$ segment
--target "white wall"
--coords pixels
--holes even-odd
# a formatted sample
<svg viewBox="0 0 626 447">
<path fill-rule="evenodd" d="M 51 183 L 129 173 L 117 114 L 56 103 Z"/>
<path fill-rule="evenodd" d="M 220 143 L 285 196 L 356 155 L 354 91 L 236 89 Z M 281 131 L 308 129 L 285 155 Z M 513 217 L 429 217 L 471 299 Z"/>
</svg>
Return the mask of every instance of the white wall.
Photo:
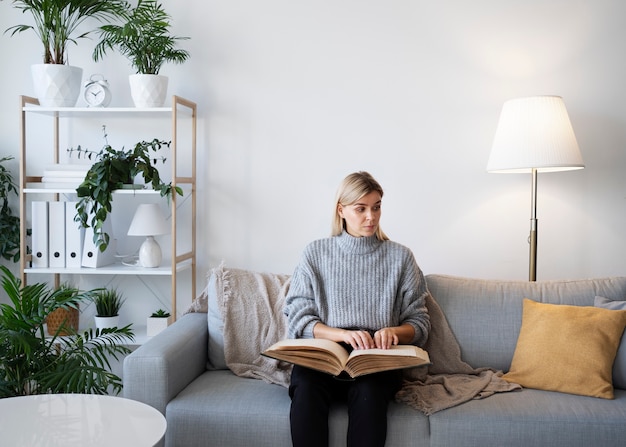
<svg viewBox="0 0 626 447">
<path fill-rule="evenodd" d="M 335 189 L 343 177 L 354 170 L 369 170 L 385 188 L 383 227 L 392 238 L 412 248 L 424 272 L 490 278 L 527 279 L 531 176 L 487 174 L 485 168 L 503 101 L 520 96 L 548 94 L 563 95 L 587 167 L 582 171 L 539 175 L 539 246 L 538 279 L 576 278 L 626 274 L 626 175 L 626 45 L 626 3 L 619 0 L 474 0 L 445 0 L 434 2 L 415 0 L 190 0 L 182 2 L 162 0 L 174 18 L 174 32 L 192 37 L 184 45 L 193 55 L 184 66 L 167 65 L 162 73 L 170 76 L 170 92 L 199 102 L 199 209 L 198 224 L 199 282 L 210 268 L 224 261 L 228 266 L 291 273 L 306 242 L 328 235 Z M 3 67 L 0 93 L 0 153 L 18 154 L 18 94 L 32 94 L 28 65 L 39 61 L 40 49 L 32 35 L 0 35 L 0 59 Z M 93 41 L 82 41 L 70 50 L 70 63 L 84 67 L 85 75 L 102 72 L 114 86 L 114 105 L 130 105 L 126 76 L 131 70 L 123 58 L 113 54 L 97 65 L 90 58 Z M 0 30 L 25 20 L 6 2 L 1 2 Z M 100 145 L 100 135 L 93 135 L 92 145 Z M 121 137 L 128 130 L 114 129 Z"/>
</svg>

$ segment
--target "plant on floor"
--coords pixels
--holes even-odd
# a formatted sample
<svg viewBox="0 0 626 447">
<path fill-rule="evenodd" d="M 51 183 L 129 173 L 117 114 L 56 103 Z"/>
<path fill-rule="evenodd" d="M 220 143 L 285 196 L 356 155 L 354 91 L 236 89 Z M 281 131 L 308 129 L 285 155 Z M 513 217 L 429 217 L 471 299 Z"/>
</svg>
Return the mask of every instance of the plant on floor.
<svg viewBox="0 0 626 447">
<path fill-rule="evenodd" d="M 13 178 L 10 170 L 4 164 L 14 158 L 10 156 L 0 158 L 0 254 L 4 259 L 18 262 L 20 255 L 20 218 L 12 213 L 9 203 L 9 198 L 13 195 L 18 196 L 18 187 Z"/>
<path fill-rule="evenodd" d="M 92 298 L 94 291 L 82 292 L 67 286 L 54 289 L 42 283 L 24 285 L 4 266 L 0 266 L 2 274 L 2 286 L 11 303 L 0 303 L 0 398 L 23 395 L 54 393 L 118 394 L 122 388 L 122 379 L 111 372 L 110 359 L 118 359 L 131 352 L 125 344 L 135 338 L 131 326 L 101 330 L 90 330 L 80 333 L 66 327 L 70 335 L 62 337 L 57 334 L 47 337 L 44 326 L 47 316 L 57 308 L 76 308 L 80 303 Z"/>
<path fill-rule="evenodd" d="M 188 37 L 171 36 L 169 32 L 170 24 L 170 17 L 157 0 L 139 0 L 136 7 L 129 11 L 123 25 L 109 24 L 99 27 L 100 39 L 95 48 L 93 54 L 94 62 L 102 59 L 108 50 L 116 49 L 130 61 L 137 74 L 158 74 L 161 67 L 165 62 L 184 63 L 190 56 L 188 51 L 176 48 L 177 41 L 189 39 Z"/>
<path fill-rule="evenodd" d="M 79 147 L 67 149 L 70 155 L 75 151 L 79 157 L 96 160 L 87 173 L 84 180 L 77 189 L 78 202 L 76 206 L 77 212 L 75 219 L 85 228 L 93 227 L 93 241 L 102 252 L 106 249 L 111 238 L 103 229 L 104 222 L 112 209 L 113 191 L 133 183 L 136 176 L 141 174 L 146 185 L 150 185 L 155 190 L 159 191 L 162 196 L 170 197 L 173 192 L 183 196 L 183 189 L 162 182 L 159 172 L 156 166 L 158 162 L 165 162 L 165 157 L 157 156 L 158 151 L 171 147 L 169 142 L 156 139 L 136 143 L 132 150 L 115 149 L 108 144 L 106 129 L 103 125 L 103 136 L 105 144 L 101 150 L 97 152 Z"/>
</svg>

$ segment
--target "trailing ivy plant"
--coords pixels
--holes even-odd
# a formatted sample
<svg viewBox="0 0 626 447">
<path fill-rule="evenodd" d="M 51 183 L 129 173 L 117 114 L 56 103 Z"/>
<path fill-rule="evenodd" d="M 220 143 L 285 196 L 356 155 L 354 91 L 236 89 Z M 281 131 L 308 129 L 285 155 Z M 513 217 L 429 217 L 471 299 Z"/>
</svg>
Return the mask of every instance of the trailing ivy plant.
<svg viewBox="0 0 626 447">
<path fill-rule="evenodd" d="M 5 266 L 0 266 L 2 274 L 2 287 L 11 302 L 0 304 L 0 398 L 24 395 L 54 393 L 73 393 L 96 394 L 119 393 L 122 388 L 122 379 L 111 371 L 110 358 L 118 360 L 131 352 L 126 344 L 135 338 L 130 325 L 120 328 L 88 330 L 80 333 L 63 323 L 52 336 L 47 336 L 44 324 L 50 313 L 58 309 L 77 308 L 80 303 L 90 299 L 94 291 L 82 292 L 66 285 L 53 290 L 45 283 L 23 285 Z M 69 335 L 61 337 L 63 331 Z"/>
<path fill-rule="evenodd" d="M 18 187 L 13 178 L 10 170 L 5 166 L 5 162 L 14 159 L 10 156 L 0 158 L 0 256 L 7 260 L 18 261 L 20 256 L 20 217 L 13 214 L 9 204 L 9 200 L 12 195 L 18 196 Z"/>
<path fill-rule="evenodd" d="M 102 149 L 96 152 L 79 146 L 68 149 L 70 155 L 76 151 L 78 158 L 82 157 L 95 161 L 87 173 L 84 180 L 77 188 L 77 195 L 79 199 L 76 206 L 77 212 L 75 219 L 83 228 L 93 228 L 93 240 L 100 251 L 105 251 L 110 241 L 110 235 L 105 232 L 103 228 L 104 223 L 112 209 L 113 191 L 134 183 L 135 176 L 141 175 L 146 185 L 160 192 L 161 196 L 171 197 L 173 193 L 183 196 L 182 188 L 163 182 L 156 166 L 159 162 L 164 163 L 166 158 L 157 154 L 162 149 L 166 149 L 170 147 L 171 142 L 155 139 L 148 141 L 140 141 L 131 149 L 115 149 L 109 145 L 106 132 L 106 126 L 103 126 L 103 136 L 105 143 Z"/>
</svg>

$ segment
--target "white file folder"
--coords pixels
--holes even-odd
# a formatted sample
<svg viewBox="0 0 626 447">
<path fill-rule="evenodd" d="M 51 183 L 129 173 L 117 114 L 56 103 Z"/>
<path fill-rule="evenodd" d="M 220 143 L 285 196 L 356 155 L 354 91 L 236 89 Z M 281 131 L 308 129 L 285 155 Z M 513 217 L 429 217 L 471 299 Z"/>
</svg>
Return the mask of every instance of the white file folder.
<svg viewBox="0 0 626 447">
<path fill-rule="evenodd" d="M 50 201 L 48 205 L 49 222 L 48 229 L 49 253 L 49 266 L 52 268 L 65 268 L 65 252 L 66 248 L 65 225 L 65 202 L 61 201 Z"/>
<path fill-rule="evenodd" d="M 85 230 L 84 244 L 82 258 L 82 266 L 85 267 L 95 268 L 109 265 L 115 262 L 116 242 L 112 233 L 112 226 L 109 218 L 103 222 L 103 231 L 109 235 L 110 239 L 106 250 L 103 252 L 96 246 L 93 240 L 93 228 L 89 228 Z"/>
<path fill-rule="evenodd" d="M 65 260 L 66 268 L 79 268 L 82 264 L 82 254 L 84 242 L 84 237 L 85 231 L 79 222 L 75 222 L 74 218 L 76 215 L 76 202 L 69 201 L 65 203 Z"/>
<path fill-rule="evenodd" d="M 42 201 L 32 201 L 32 268 L 48 268 L 48 202 Z"/>
</svg>

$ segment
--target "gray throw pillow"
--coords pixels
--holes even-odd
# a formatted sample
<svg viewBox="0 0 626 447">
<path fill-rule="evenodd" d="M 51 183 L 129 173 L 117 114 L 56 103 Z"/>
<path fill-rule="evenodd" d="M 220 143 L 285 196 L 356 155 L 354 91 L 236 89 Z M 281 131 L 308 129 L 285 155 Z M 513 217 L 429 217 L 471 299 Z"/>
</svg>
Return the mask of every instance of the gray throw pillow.
<svg viewBox="0 0 626 447">
<path fill-rule="evenodd" d="M 626 335 L 622 335 L 621 343 L 618 349 L 613 368 L 613 386 L 622 389 L 626 389 Z M 600 296 L 596 296 L 594 300 L 594 306 L 597 307 L 614 310 L 626 310 L 626 301 L 616 301 Z"/>
<path fill-rule="evenodd" d="M 212 370 L 217 370 L 228 369 L 225 358 L 223 331 L 224 325 L 221 312 L 218 306 L 217 299 L 217 295 L 221 293 L 221 277 L 223 273 L 222 265 L 212 271 L 208 281 L 207 292 L 208 309 L 207 313 L 208 321 L 208 362 L 207 369 Z"/>
</svg>

